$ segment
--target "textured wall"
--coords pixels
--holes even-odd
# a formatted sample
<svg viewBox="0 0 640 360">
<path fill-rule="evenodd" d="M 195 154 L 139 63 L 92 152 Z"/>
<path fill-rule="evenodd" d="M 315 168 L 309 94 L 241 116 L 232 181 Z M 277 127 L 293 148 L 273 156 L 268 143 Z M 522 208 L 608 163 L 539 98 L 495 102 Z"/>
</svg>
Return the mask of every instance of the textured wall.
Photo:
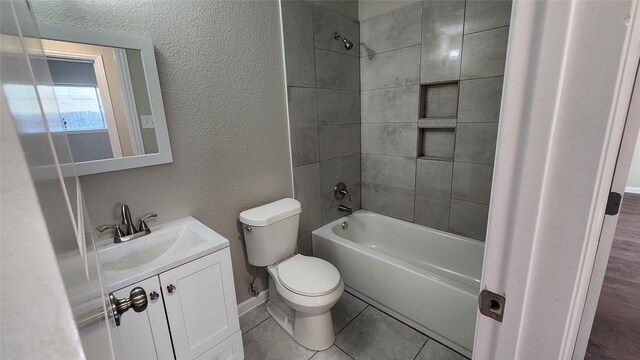
<svg viewBox="0 0 640 360">
<path fill-rule="evenodd" d="M 162 222 L 192 215 L 230 240 L 238 302 L 248 299 L 247 287 L 253 270 L 246 262 L 243 242 L 237 218 L 242 210 L 284 197 L 292 196 L 292 187 L 278 3 L 274 1 L 122 1 L 116 0 L 94 1 L 57 1 L 33 0 L 33 6 L 38 22 L 71 26 L 91 30 L 151 38 L 154 44 L 174 160 L 172 164 L 86 176 L 81 180 L 93 224 L 119 221 L 116 203 L 127 202 L 136 216 L 152 211 L 158 212 Z"/>
</svg>

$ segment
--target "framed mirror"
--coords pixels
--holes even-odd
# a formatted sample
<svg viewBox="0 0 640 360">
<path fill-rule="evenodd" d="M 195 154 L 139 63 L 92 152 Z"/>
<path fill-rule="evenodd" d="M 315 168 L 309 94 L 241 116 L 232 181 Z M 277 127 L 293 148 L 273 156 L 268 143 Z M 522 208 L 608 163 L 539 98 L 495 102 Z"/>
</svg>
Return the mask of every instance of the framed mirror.
<svg viewBox="0 0 640 360">
<path fill-rule="evenodd" d="M 78 175 L 85 175 L 173 162 L 162 97 L 152 41 L 149 39 L 110 34 L 67 27 L 43 24 L 40 28 L 44 52 L 51 73 L 56 100 L 66 129 L 70 147 Z"/>
</svg>

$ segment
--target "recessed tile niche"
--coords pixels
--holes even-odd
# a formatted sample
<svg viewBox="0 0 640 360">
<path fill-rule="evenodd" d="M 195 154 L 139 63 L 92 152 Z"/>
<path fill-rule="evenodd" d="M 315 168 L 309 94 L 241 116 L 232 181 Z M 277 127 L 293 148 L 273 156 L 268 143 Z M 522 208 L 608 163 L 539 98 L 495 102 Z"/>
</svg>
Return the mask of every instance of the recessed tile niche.
<svg viewBox="0 0 640 360">
<path fill-rule="evenodd" d="M 419 142 L 420 156 L 422 158 L 440 160 L 453 160 L 455 145 L 455 132 L 457 120 L 458 108 L 459 82 L 454 82 L 422 85 L 420 95 L 420 105 L 418 126 L 420 130 Z"/>
</svg>

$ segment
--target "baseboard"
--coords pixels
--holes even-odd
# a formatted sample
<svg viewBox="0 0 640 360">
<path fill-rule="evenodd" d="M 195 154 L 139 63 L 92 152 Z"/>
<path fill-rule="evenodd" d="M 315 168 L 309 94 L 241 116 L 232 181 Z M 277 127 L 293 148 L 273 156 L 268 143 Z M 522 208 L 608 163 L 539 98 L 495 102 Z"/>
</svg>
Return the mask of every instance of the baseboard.
<svg viewBox="0 0 640 360">
<path fill-rule="evenodd" d="M 625 192 L 629 193 L 640 194 L 640 187 L 632 187 L 628 186 L 625 188 Z"/>
<path fill-rule="evenodd" d="M 239 316 L 241 316 L 253 309 L 257 307 L 268 300 L 269 296 L 268 295 L 268 289 L 260 292 L 258 296 L 249 299 L 239 304 L 238 305 L 238 312 Z"/>
</svg>

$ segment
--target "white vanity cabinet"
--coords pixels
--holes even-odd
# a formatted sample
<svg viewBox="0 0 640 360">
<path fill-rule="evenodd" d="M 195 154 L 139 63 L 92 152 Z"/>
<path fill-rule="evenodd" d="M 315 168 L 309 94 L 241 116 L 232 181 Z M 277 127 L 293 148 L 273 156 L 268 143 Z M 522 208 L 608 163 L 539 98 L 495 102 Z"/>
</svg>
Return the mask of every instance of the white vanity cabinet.
<svg viewBox="0 0 640 360">
<path fill-rule="evenodd" d="M 144 288 L 148 298 L 148 305 L 145 311 L 138 313 L 130 310 L 122 315 L 121 324 L 116 330 L 121 339 L 127 359 L 175 359 L 181 360 L 204 359 L 228 360 L 244 358 L 235 295 L 230 252 L 228 247 L 207 255 L 115 292 L 116 298 L 128 297 L 130 290 L 137 286 Z M 153 291 L 160 295 L 155 300 L 151 300 Z"/>
<path fill-rule="evenodd" d="M 147 294 L 148 304 L 146 310 L 139 313 L 135 312 L 131 309 L 122 315 L 120 326 L 115 327 L 112 334 L 119 337 L 123 350 L 123 354 L 127 360 L 152 359 L 167 360 L 174 360 L 174 355 L 165 313 L 165 307 L 162 299 L 159 278 L 156 276 L 137 283 L 113 293 L 118 299 L 129 297 L 132 289 L 136 287 L 142 287 Z M 159 295 L 153 301 L 151 297 L 153 293 Z"/>
<path fill-rule="evenodd" d="M 163 273 L 159 275 L 165 302 L 167 317 L 171 331 L 176 359 L 243 359 L 242 345 L 234 287 L 230 253 L 229 247 L 217 252 Z M 233 335 L 237 337 L 237 341 L 229 346 L 216 347 L 219 343 Z M 227 352 L 230 347 L 233 351 L 232 356 L 220 357 L 221 353 Z"/>
</svg>

